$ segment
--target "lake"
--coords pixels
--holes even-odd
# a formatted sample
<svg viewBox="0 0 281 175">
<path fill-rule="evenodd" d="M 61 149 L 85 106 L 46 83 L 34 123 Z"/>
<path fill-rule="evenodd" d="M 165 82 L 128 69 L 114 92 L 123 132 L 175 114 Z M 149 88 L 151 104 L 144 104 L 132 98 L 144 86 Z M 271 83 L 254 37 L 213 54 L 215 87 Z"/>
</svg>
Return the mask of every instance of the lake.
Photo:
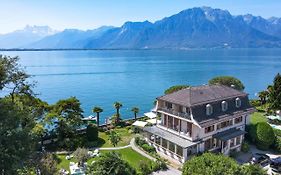
<svg viewBox="0 0 281 175">
<path fill-rule="evenodd" d="M 175 50 L 99 50 L 77 51 L 19 51 L 1 52 L 1 54 L 21 57 L 20 62 L 26 69 L 29 74 L 33 75 L 32 79 L 38 82 L 34 92 L 39 93 L 39 97 L 51 104 L 61 99 L 75 96 L 81 101 L 85 116 L 90 115 L 92 107 L 96 105 L 102 107 L 104 111 L 101 115 L 101 123 L 103 123 L 105 118 L 114 114 L 113 102 L 120 101 L 123 105 L 121 112 L 122 118 L 132 118 L 133 114 L 130 110 L 134 105 L 141 109 L 140 115 L 149 110 L 153 107 L 153 102 L 157 96 L 163 95 L 164 90 L 173 85 L 181 84 L 198 85 L 207 84 L 209 79 L 215 76 L 224 75 L 234 76 L 240 79 L 246 87 L 245 91 L 249 94 L 250 98 L 255 98 L 256 93 L 266 88 L 268 84 L 272 83 L 274 76 L 281 71 L 281 49 L 219 49 L 215 50 L 187 50 L 183 51 Z"/>
</svg>

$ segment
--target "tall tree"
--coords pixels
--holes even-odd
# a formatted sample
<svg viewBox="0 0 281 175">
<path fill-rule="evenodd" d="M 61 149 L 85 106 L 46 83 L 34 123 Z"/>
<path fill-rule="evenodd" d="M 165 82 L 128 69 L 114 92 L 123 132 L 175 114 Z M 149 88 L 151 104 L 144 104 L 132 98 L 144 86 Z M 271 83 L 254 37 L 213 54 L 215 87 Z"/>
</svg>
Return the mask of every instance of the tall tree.
<svg viewBox="0 0 281 175">
<path fill-rule="evenodd" d="M 269 95 L 268 91 L 262 91 L 258 93 L 259 99 L 260 97 L 261 104 L 265 104 L 267 101 L 268 93 Z"/>
<path fill-rule="evenodd" d="M 0 90 L 1 90 L 5 89 L 6 93 L 7 91 L 11 97 L 12 101 L 14 101 L 14 96 L 17 95 L 27 95 L 31 96 L 34 95 L 32 88 L 34 85 L 34 83 L 29 82 L 28 79 L 30 77 L 18 63 L 19 59 L 19 57 L 14 57 L 4 56 L 0 55 Z"/>
<path fill-rule="evenodd" d="M 268 100 L 270 104 L 269 108 L 272 110 L 280 110 L 281 108 L 281 75 L 278 73 L 275 77 L 273 83 L 273 85 L 269 87 L 269 93 L 268 97 L 269 96 Z"/>
<path fill-rule="evenodd" d="M 134 118 L 136 121 L 137 117 L 137 113 L 139 113 L 139 108 L 138 107 L 134 107 L 130 110 L 134 113 Z"/>
<path fill-rule="evenodd" d="M 86 162 L 89 157 L 88 151 L 90 150 L 83 148 L 77 148 L 75 152 L 73 154 L 76 159 L 78 162 L 78 164 L 79 166 L 83 166 L 85 162 Z"/>
<path fill-rule="evenodd" d="M 56 133 L 57 133 L 58 139 L 60 146 L 64 146 L 68 147 L 72 142 L 68 143 L 67 141 L 71 138 L 74 138 L 76 135 L 76 131 L 82 124 L 83 110 L 81 109 L 81 105 L 79 100 L 78 99 L 74 97 L 70 97 L 70 98 L 62 100 L 60 100 L 55 104 L 50 107 L 50 111 L 47 116 L 46 120 L 56 127 L 54 128 Z"/>
<path fill-rule="evenodd" d="M 241 91 L 245 88 L 242 82 L 238 79 L 234 77 L 228 76 L 220 76 L 213 78 L 209 80 L 208 84 L 211 85 L 222 85 L 235 88 L 236 89 Z"/>
<path fill-rule="evenodd" d="M 57 162 L 54 155 L 50 153 L 44 153 L 40 161 L 39 162 L 39 167 L 41 174 L 48 175 L 53 175 L 57 173 L 58 172 L 57 163 Z"/>
<path fill-rule="evenodd" d="M 112 130 L 113 131 L 110 131 L 109 135 L 109 139 L 111 143 L 114 147 L 118 144 L 119 141 L 121 141 L 121 138 L 118 133 Z"/>
<path fill-rule="evenodd" d="M 19 57 L 9 57 L 0 55 L 0 92 L 7 95 L 1 98 L 0 99 L 0 148 L 0 174 L 17 174 L 17 169 L 21 169 L 29 161 L 30 157 L 35 151 L 36 147 L 35 147 L 39 140 L 37 136 L 36 127 L 38 123 L 37 121 L 42 120 L 45 112 L 47 104 L 35 97 L 32 90 L 33 84 L 29 83 L 28 79 L 29 77 L 18 63 Z"/>
<path fill-rule="evenodd" d="M 114 152 L 107 152 L 109 153 L 102 154 L 94 163 L 89 166 L 86 173 L 90 175 L 136 175 L 136 173 L 135 169 L 128 164 L 128 162 L 124 161 L 118 153 Z"/>
<path fill-rule="evenodd" d="M 100 118 L 99 114 L 104 111 L 103 110 L 101 107 L 95 106 L 92 111 L 94 113 L 96 113 L 97 120 L 96 123 L 97 121 L 97 126 L 99 126 L 99 122 Z"/>
<path fill-rule="evenodd" d="M 121 102 L 114 102 L 114 104 L 113 105 L 116 110 L 116 115 L 117 115 L 116 119 L 116 123 L 118 124 L 120 120 L 120 108 L 123 106 Z"/>
</svg>

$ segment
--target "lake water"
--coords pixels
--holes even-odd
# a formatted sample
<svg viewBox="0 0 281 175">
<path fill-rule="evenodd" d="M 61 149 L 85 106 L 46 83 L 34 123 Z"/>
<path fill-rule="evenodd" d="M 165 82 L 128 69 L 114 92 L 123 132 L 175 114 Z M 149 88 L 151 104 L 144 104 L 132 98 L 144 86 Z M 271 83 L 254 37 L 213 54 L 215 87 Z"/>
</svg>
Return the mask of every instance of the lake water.
<svg viewBox="0 0 281 175">
<path fill-rule="evenodd" d="M 21 59 L 20 62 L 26 69 L 29 74 L 34 75 L 33 80 L 37 81 L 37 86 L 35 91 L 40 94 L 39 97 L 50 103 L 54 103 L 58 100 L 72 96 L 76 96 L 81 101 L 85 116 L 90 115 L 92 107 L 96 105 L 100 106 L 105 110 L 101 115 L 101 124 L 107 116 L 108 117 L 115 113 L 113 106 L 114 101 L 120 101 L 123 105 L 121 112 L 122 118 L 130 118 L 134 116 L 130 110 L 134 105 L 141 109 L 140 115 L 153 107 L 153 102 L 156 97 L 162 95 L 164 90 L 173 85 L 181 84 L 196 85 L 207 84 L 208 80 L 215 76 L 224 75 L 234 76 L 240 79 L 246 87 L 245 91 L 249 93 L 250 97 L 254 98 L 256 93 L 266 88 L 272 81 L 277 72 L 281 72 L 281 49 L 222 49 L 220 50 L 193 50 L 179 51 L 167 50 L 163 51 L 157 50 L 131 50 L 75 51 L 39 51 L 9 52 L 0 52 L 3 54 L 13 56 L 19 55 Z"/>
</svg>

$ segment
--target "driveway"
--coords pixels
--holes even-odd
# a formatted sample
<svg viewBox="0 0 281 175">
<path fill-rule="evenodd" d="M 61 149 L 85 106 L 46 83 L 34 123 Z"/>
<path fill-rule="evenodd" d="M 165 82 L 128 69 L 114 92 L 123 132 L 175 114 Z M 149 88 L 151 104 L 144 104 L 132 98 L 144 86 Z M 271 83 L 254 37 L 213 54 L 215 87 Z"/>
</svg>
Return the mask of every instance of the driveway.
<svg viewBox="0 0 281 175">
<path fill-rule="evenodd" d="M 153 172 L 152 175 L 181 175 L 182 173 L 182 172 L 178 170 L 173 168 L 169 168 L 168 170 L 164 171 Z"/>
</svg>

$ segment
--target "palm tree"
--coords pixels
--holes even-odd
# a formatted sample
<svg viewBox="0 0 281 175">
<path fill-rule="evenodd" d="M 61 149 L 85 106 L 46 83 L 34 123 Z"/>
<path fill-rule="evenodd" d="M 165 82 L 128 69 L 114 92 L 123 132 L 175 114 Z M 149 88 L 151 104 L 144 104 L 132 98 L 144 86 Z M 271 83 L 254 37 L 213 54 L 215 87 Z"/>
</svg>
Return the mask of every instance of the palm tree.
<svg viewBox="0 0 281 175">
<path fill-rule="evenodd" d="M 135 121 L 137 118 L 137 113 L 139 113 L 139 108 L 138 107 L 134 107 L 130 110 L 134 113 Z"/>
<path fill-rule="evenodd" d="M 116 119 L 116 123 L 118 124 L 120 120 L 120 108 L 122 107 L 122 103 L 120 102 L 114 102 L 114 104 L 113 105 L 116 110 L 116 115 L 117 115 Z"/>
<path fill-rule="evenodd" d="M 262 91 L 260 92 L 259 92 L 258 96 L 259 96 L 261 103 L 261 104 L 265 104 L 266 102 L 267 97 L 268 95 L 268 91 Z"/>
<path fill-rule="evenodd" d="M 104 111 L 103 110 L 101 107 L 95 106 L 92 111 L 94 113 L 96 113 L 97 120 L 96 124 L 97 122 L 97 126 L 99 126 L 99 114 Z"/>
</svg>

